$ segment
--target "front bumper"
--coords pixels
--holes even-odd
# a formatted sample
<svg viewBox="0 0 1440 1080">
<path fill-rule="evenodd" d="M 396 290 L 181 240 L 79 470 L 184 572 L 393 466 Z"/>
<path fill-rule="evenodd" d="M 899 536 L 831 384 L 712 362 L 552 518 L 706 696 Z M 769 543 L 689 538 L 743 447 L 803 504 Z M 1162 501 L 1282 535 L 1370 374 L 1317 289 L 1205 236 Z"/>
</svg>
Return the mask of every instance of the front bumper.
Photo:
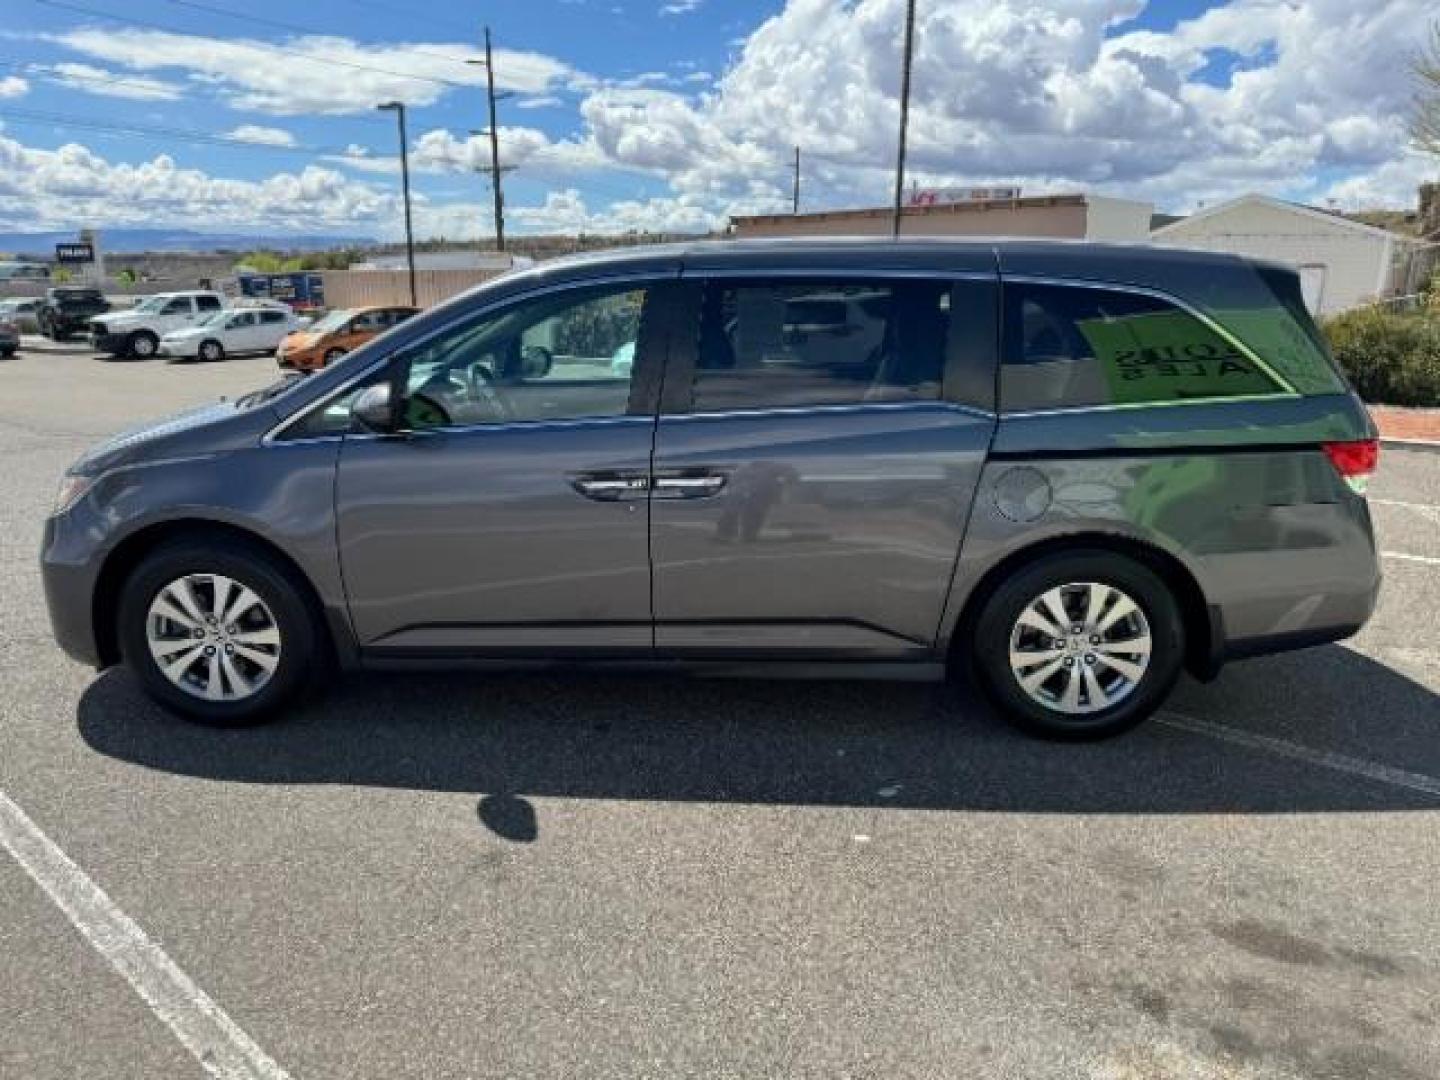
<svg viewBox="0 0 1440 1080">
<path fill-rule="evenodd" d="M 92 329 L 90 337 L 92 348 L 96 351 L 119 355 L 128 352 L 130 333 L 120 333 L 108 331 L 101 331 Z"/>
<path fill-rule="evenodd" d="M 283 370 L 308 371 L 317 369 L 323 365 L 320 357 L 312 351 L 302 351 L 282 352 L 277 350 L 276 357 L 277 365 Z"/>
<path fill-rule="evenodd" d="M 161 339 L 157 347 L 157 355 L 168 357 L 195 357 L 198 353 L 198 343 L 186 341 L 177 342 Z"/>
<path fill-rule="evenodd" d="M 96 633 L 94 604 L 95 586 L 95 568 L 99 563 L 84 538 L 84 531 L 72 519 L 72 511 L 58 517 L 49 517 L 45 524 L 41 555 L 42 582 L 53 635 L 63 651 L 73 659 L 97 669 L 105 667 Z"/>
</svg>

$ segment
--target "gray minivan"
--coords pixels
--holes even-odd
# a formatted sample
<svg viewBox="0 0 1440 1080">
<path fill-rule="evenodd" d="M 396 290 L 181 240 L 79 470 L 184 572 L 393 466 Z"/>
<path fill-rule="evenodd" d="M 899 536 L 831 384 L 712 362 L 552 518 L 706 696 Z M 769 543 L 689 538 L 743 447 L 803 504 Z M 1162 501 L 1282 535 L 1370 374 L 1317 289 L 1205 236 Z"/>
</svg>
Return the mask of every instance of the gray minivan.
<svg viewBox="0 0 1440 1080">
<path fill-rule="evenodd" d="M 797 241 L 692 243 L 567 259 L 501 278 L 400 325 L 330 368 L 114 438 L 71 467 L 44 535 L 43 572 L 55 636 L 70 654 L 99 668 L 125 661 L 159 702 L 203 722 L 243 724 L 274 713 L 329 668 L 574 663 L 674 669 L 937 678 L 968 671 L 1007 717 L 1041 735 L 1089 738 L 1121 731 L 1156 710 L 1183 669 L 1210 678 L 1227 659 L 1332 641 L 1354 633 L 1370 615 L 1381 580 L 1364 489 L 1379 446 L 1368 413 L 1333 365 L 1290 268 L 1215 253 L 1039 241 Z"/>
</svg>

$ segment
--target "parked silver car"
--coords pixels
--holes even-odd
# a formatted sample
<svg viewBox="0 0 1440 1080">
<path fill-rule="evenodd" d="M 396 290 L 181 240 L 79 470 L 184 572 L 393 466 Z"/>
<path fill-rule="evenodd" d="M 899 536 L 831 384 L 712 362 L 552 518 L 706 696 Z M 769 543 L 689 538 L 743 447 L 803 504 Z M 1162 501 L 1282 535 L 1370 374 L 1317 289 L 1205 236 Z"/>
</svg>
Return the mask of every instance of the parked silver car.
<svg viewBox="0 0 1440 1080">
<path fill-rule="evenodd" d="M 36 334 L 40 332 L 38 313 L 44 301 L 39 298 L 12 298 L 0 300 L 0 321 L 13 322 L 21 334 Z"/>
<path fill-rule="evenodd" d="M 1228 659 L 1344 638 L 1368 619 L 1381 581 L 1363 484 L 1376 465 L 1376 432 L 1305 311 L 1296 274 L 1281 266 L 1210 253 L 1042 242 L 784 242 L 697 243 L 570 259 L 499 279 L 393 329 L 326 370 L 120 436 L 90 452 L 67 473 L 44 539 L 44 577 L 56 637 L 70 654 L 99 667 L 126 661 L 160 702 L 204 722 L 242 724 L 274 713 L 326 668 L 573 662 L 752 672 L 974 677 L 1005 715 L 1036 733 L 1095 738 L 1136 724 L 1161 703 L 1184 667 L 1208 678 Z"/>
</svg>

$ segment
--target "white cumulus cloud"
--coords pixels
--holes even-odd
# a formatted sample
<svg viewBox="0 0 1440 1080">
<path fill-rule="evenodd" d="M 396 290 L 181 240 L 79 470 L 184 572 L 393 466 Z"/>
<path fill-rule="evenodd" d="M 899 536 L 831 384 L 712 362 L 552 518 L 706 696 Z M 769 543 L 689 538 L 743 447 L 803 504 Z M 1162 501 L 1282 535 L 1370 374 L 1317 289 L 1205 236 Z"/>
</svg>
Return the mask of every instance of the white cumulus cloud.
<svg viewBox="0 0 1440 1080">
<path fill-rule="evenodd" d="M 229 132 L 227 137 L 241 141 L 272 146 L 291 147 L 296 145 L 296 139 L 290 131 L 274 127 L 250 124 L 245 124 L 236 127 Z"/>
</svg>

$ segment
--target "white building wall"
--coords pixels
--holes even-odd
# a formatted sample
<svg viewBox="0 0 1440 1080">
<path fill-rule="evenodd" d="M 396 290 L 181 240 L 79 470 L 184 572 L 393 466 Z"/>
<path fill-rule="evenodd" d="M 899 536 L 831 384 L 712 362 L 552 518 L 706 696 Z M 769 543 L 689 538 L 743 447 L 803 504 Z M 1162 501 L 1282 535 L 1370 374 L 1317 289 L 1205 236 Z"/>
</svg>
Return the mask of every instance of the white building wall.
<svg viewBox="0 0 1440 1080">
<path fill-rule="evenodd" d="M 1296 210 L 1264 201 L 1243 201 L 1212 214 L 1175 223 L 1154 234 L 1156 244 L 1235 253 L 1287 263 L 1299 269 L 1313 291 L 1318 292 L 1319 314 L 1329 315 L 1386 295 L 1391 287 L 1390 273 L 1394 239 L 1378 233 L 1352 228 L 1342 221 L 1329 222 L 1322 213 Z M 1312 283 L 1319 277 L 1318 290 Z"/>
<path fill-rule="evenodd" d="M 1154 208 L 1152 203 L 1118 199 L 1086 194 L 1085 199 L 1087 213 L 1085 239 L 1099 241 L 1130 242 L 1143 242 L 1150 236 L 1150 223 Z"/>
</svg>

